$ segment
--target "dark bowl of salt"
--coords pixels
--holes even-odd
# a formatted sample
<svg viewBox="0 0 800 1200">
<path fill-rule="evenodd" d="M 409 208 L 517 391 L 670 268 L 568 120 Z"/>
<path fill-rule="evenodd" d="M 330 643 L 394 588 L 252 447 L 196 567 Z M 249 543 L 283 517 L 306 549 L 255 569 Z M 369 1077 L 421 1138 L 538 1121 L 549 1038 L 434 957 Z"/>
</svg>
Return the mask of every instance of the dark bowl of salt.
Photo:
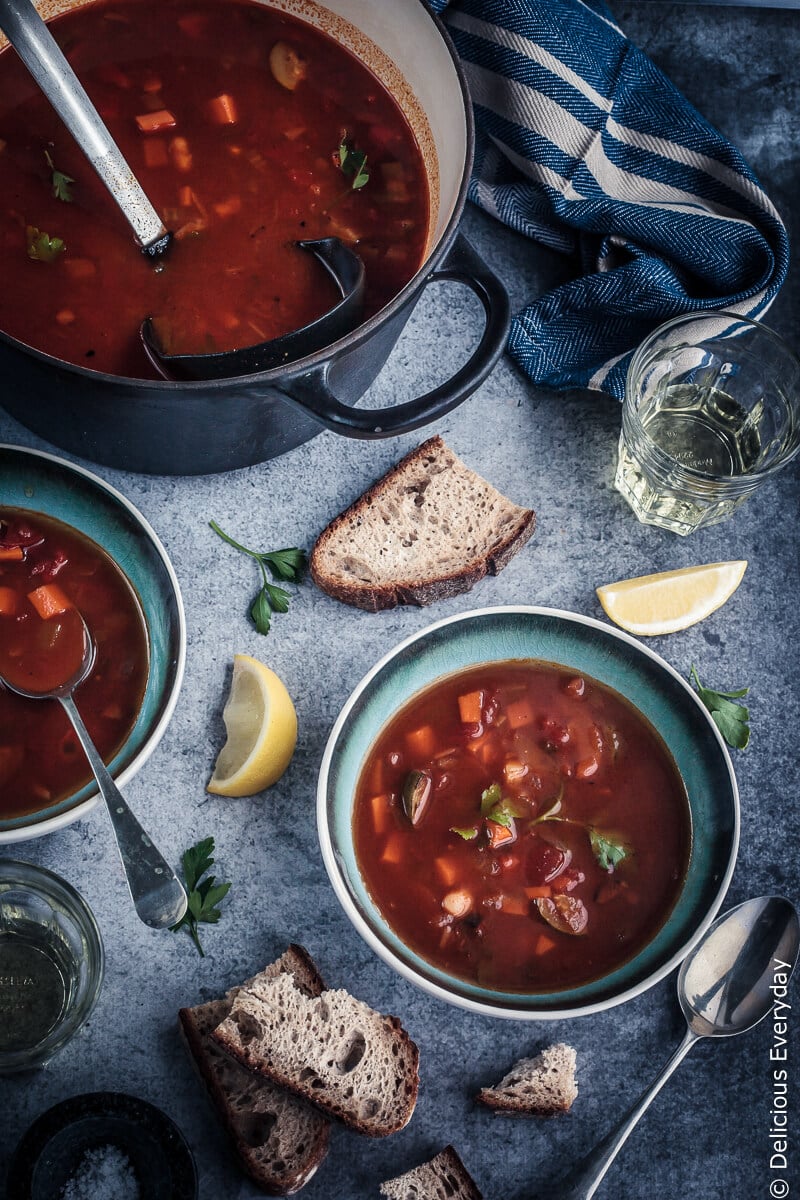
<svg viewBox="0 0 800 1200">
<path fill-rule="evenodd" d="M 99 1092 L 80 1095 L 62 1102 L 42 1114 L 26 1132 L 13 1155 L 8 1177 L 7 1200 L 197 1200 L 197 1175 L 193 1155 L 180 1130 L 166 1114 L 146 1101 L 124 1093 Z"/>
</svg>

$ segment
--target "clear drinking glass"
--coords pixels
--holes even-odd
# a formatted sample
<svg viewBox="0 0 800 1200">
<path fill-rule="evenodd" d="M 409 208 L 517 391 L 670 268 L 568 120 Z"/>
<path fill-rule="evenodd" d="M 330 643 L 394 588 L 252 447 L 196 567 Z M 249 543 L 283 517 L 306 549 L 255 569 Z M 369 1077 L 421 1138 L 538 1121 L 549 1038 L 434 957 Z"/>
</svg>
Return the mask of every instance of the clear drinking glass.
<svg viewBox="0 0 800 1200">
<path fill-rule="evenodd" d="M 759 323 L 727 311 L 679 316 L 656 329 L 634 354 L 627 376 L 615 487 L 626 499 L 639 520 L 684 535 L 726 519 L 759 486 L 792 460 L 800 448 L 800 360 L 779 335 Z"/>
<path fill-rule="evenodd" d="M 45 869 L 17 861 L 0 859 L 0 1075 L 43 1065 L 70 1040 L 91 1013 L 101 989 L 104 966 L 104 953 L 99 930 L 91 910 L 76 890 L 57 875 Z"/>
</svg>

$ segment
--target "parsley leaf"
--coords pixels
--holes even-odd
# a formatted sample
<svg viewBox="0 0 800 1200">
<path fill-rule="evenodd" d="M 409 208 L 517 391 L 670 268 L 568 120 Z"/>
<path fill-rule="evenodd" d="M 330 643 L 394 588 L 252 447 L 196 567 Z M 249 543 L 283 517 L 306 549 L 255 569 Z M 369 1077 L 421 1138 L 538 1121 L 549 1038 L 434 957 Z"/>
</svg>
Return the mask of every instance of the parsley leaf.
<svg viewBox="0 0 800 1200">
<path fill-rule="evenodd" d="M 56 237 L 51 238 L 48 234 L 29 224 L 26 228 L 27 253 L 30 260 L 49 263 L 55 261 L 60 254 L 64 252 L 65 246 L 63 239 Z"/>
<path fill-rule="evenodd" d="M 695 666 L 691 666 L 691 676 L 701 700 L 708 709 L 723 738 L 732 748 L 745 749 L 750 740 L 749 710 L 746 706 L 735 702 L 747 695 L 750 689 L 746 688 L 728 692 L 721 692 L 701 685 Z"/>
<path fill-rule="evenodd" d="M 478 835 L 478 828 L 474 826 L 468 827 L 450 827 L 450 831 L 456 834 L 466 841 L 474 840 Z"/>
<path fill-rule="evenodd" d="M 628 856 L 628 851 L 625 846 L 605 836 L 593 828 L 589 828 L 589 836 L 593 852 L 601 868 L 608 872 L 613 872 L 616 866 Z"/>
<path fill-rule="evenodd" d="M 258 562 L 262 576 L 262 585 L 249 610 L 251 618 L 258 632 L 265 635 L 269 632 L 272 613 L 287 613 L 291 596 L 284 588 L 271 584 L 269 579 L 299 583 L 306 567 L 306 554 L 297 548 L 287 548 L 275 551 L 258 552 L 243 546 L 227 534 L 212 520 L 209 525 L 225 542 Z"/>
<path fill-rule="evenodd" d="M 508 828 L 512 827 L 513 818 L 525 816 L 525 810 L 508 797 L 503 797 L 500 785 L 495 783 L 481 793 L 481 815 L 487 819 Z"/>
<path fill-rule="evenodd" d="M 44 153 L 51 172 L 52 186 L 52 190 L 53 196 L 57 199 L 67 203 L 72 202 L 73 198 L 70 187 L 75 181 L 72 177 L 56 169 L 52 158 L 49 151 L 45 150 Z"/>
<path fill-rule="evenodd" d="M 178 923 L 170 927 L 174 933 L 184 927 L 191 937 L 201 957 L 205 956 L 198 934 L 198 923 L 216 924 L 222 915 L 217 907 L 231 887 L 230 883 L 216 884 L 213 874 L 203 879 L 213 865 L 214 838 L 209 837 L 189 848 L 182 856 L 183 871 L 186 884 L 188 904 L 187 911 Z"/>
<path fill-rule="evenodd" d="M 342 139 L 338 149 L 339 166 L 345 176 L 351 179 L 351 190 L 361 190 L 369 180 L 370 172 L 366 165 L 367 159 L 366 153 L 354 147 L 350 146 L 346 138 Z"/>
</svg>

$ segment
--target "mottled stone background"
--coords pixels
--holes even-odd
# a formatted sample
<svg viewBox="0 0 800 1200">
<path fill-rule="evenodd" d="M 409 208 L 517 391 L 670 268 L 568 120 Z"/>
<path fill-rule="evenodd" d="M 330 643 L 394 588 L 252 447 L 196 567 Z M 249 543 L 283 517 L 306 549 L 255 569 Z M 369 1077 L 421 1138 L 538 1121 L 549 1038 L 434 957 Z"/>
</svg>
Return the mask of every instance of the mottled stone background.
<svg viewBox="0 0 800 1200">
<path fill-rule="evenodd" d="M 728 901 L 774 891 L 798 898 L 798 575 L 800 480 L 796 463 L 727 524 L 684 540 L 638 524 L 611 486 L 620 409 L 608 399 L 536 393 L 505 359 L 477 394 L 436 427 L 458 453 L 513 498 L 538 512 L 536 537 L 500 577 L 430 611 L 404 610 L 369 616 L 341 606 L 307 585 L 265 641 L 248 624 L 247 607 L 256 583 L 255 565 L 226 548 L 207 528 L 211 517 L 252 547 L 308 546 L 329 519 L 421 437 L 388 442 L 350 442 L 327 433 L 275 462 L 225 476 L 194 479 L 151 478 L 98 469 L 142 509 L 169 548 L 183 589 L 190 633 L 186 677 L 179 705 L 161 746 L 127 789 L 131 802 L 172 859 L 203 835 L 216 836 L 220 874 L 234 882 L 220 927 L 206 931 L 207 959 L 199 960 L 188 938 L 145 931 L 130 906 L 103 811 L 40 841 L 12 847 L 13 854 L 60 871 L 85 895 L 99 919 L 107 949 L 107 976 L 99 1005 L 85 1030 L 43 1073 L 0 1081 L 0 1189 L 11 1150 L 32 1120 L 48 1106 L 81 1090 L 129 1090 L 161 1106 L 183 1129 L 198 1159 L 201 1200 L 245 1200 L 258 1194 L 238 1173 L 177 1039 L 177 1007 L 219 993 L 268 962 L 292 938 L 308 945 L 331 985 L 344 985 L 373 1005 L 399 1014 L 422 1050 L 422 1084 L 417 1112 L 407 1130 L 386 1141 L 368 1142 L 336 1129 L 328 1161 L 303 1194 L 309 1199 L 376 1196 L 379 1183 L 453 1142 L 489 1200 L 529 1200 L 614 1123 L 671 1052 L 683 1030 L 672 977 L 631 1003 L 601 1015 L 555 1024 L 482 1020 L 428 998 L 376 960 L 351 929 L 333 896 L 318 853 L 314 819 L 315 774 L 337 709 L 369 666 L 398 640 L 438 617 L 486 604 L 531 602 L 602 617 L 594 589 L 603 581 L 700 562 L 746 557 L 750 568 L 732 601 L 700 625 L 652 644 L 683 675 L 694 662 L 703 678 L 722 688 L 750 685 L 753 735 L 750 749 L 734 755 L 742 802 L 742 847 Z M 800 15 L 796 11 L 617 2 L 619 22 L 749 159 L 798 240 L 800 232 Z M 755 1200 L 768 1194 L 771 1027 L 768 1022 L 743 1039 L 699 1046 L 654 1103 L 598 1194 L 618 1200 Z M 296 701 L 301 728 L 297 754 L 283 782 L 256 800 L 225 801 L 203 791 L 223 736 L 220 713 L 235 651 L 259 655 L 280 673 Z M 376 402 L 390 403 L 447 374 L 466 354 L 475 326 L 475 305 L 466 293 L 451 285 L 431 288 L 372 394 Z M 578 1050 L 580 1094 L 569 1117 L 550 1122 L 508 1120 L 475 1110 L 470 1096 L 520 1057 L 552 1039 L 569 1040 Z M 472 209 L 464 229 L 506 282 L 516 307 L 543 289 L 562 266 Z M 768 318 L 796 347 L 800 341 L 800 277 L 796 266 Z M 0 440 L 45 447 L 17 423 L 0 414 Z M 791 1177 L 800 1186 L 800 1140 L 795 1140 Z"/>
</svg>

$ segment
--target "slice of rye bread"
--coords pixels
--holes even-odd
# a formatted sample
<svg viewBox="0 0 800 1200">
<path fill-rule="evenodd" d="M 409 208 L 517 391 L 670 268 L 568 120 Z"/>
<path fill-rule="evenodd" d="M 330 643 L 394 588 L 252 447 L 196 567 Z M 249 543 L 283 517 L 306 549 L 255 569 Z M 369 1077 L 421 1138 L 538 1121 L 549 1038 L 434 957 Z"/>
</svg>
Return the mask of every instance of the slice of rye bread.
<svg viewBox="0 0 800 1200">
<path fill-rule="evenodd" d="M 247 1070 L 223 1052 L 211 1038 L 211 1031 L 228 1016 L 238 988 L 234 988 L 224 998 L 179 1010 L 179 1025 L 185 1044 L 232 1144 L 233 1151 L 243 1171 L 261 1191 L 269 1195 L 281 1196 L 294 1194 L 308 1182 L 326 1155 L 330 1136 L 330 1122 L 323 1114 L 294 1095 Z M 318 995 L 325 986 L 311 958 L 302 947 L 293 945 L 264 972 L 272 975 L 288 971 L 309 994 Z"/>
<path fill-rule="evenodd" d="M 519 1060 L 495 1087 L 483 1088 L 476 1097 L 478 1101 L 497 1112 L 525 1115 L 550 1116 L 569 1111 L 578 1093 L 575 1076 L 576 1053 L 573 1048 L 561 1042 L 546 1048 L 534 1057 Z"/>
<path fill-rule="evenodd" d="M 310 558 L 311 575 L 318 586 L 336 599 L 372 612 L 402 604 L 426 605 L 470 590 L 486 574 L 497 574 L 533 534 L 536 513 L 513 503 L 458 459 L 438 435 L 412 451 L 330 524 L 317 539 Z"/>
<path fill-rule="evenodd" d="M 392 1200 L 482 1200 L 482 1195 L 453 1147 L 448 1145 L 432 1159 L 396 1178 L 386 1181 L 380 1185 L 381 1195 Z"/>
<path fill-rule="evenodd" d="M 373 1138 L 390 1135 L 405 1126 L 413 1113 L 418 1089 L 418 1049 L 395 1017 L 379 1014 L 343 990 L 329 990 L 314 998 L 298 989 L 291 974 L 282 974 L 269 978 L 262 973 L 237 992 L 229 1015 L 211 1035 L 217 1043 L 247 1068 L 296 1093 L 351 1128 Z"/>
</svg>

